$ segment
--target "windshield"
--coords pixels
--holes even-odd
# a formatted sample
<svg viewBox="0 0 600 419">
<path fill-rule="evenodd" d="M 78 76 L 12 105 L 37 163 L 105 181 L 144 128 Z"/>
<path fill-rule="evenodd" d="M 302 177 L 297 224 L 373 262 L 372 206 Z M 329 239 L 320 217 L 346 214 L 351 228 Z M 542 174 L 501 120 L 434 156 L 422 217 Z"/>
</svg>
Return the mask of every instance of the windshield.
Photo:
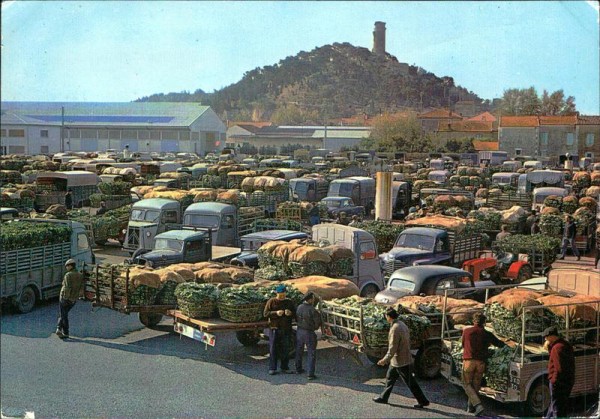
<svg viewBox="0 0 600 419">
<path fill-rule="evenodd" d="M 181 252 L 183 248 L 183 241 L 174 239 L 158 238 L 155 241 L 154 250 L 169 250 Z"/>
<path fill-rule="evenodd" d="M 399 289 L 404 289 L 409 291 L 410 292 L 414 291 L 415 287 L 415 283 L 411 281 L 400 278 L 392 278 L 390 283 L 389 286 L 390 288 Z"/>
<path fill-rule="evenodd" d="M 340 207 L 343 201 L 335 200 L 325 200 L 327 201 L 323 201 L 327 207 L 338 208 Z"/>
<path fill-rule="evenodd" d="M 218 229 L 220 224 L 220 217 L 215 215 L 193 214 L 186 214 L 185 217 L 184 224 L 202 228 L 210 228 L 214 230 Z"/>
<path fill-rule="evenodd" d="M 160 211 L 156 210 L 134 209 L 131 213 L 130 220 L 135 221 L 145 221 L 154 222 L 158 221 L 160 215 Z"/>
<path fill-rule="evenodd" d="M 259 249 L 259 248 L 265 243 L 259 240 L 246 239 L 242 239 L 241 244 L 241 246 L 242 250 L 247 251 L 255 251 Z"/>
<path fill-rule="evenodd" d="M 417 248 L 423 250 L 428 250 L 433 251 L 435 243 L 435 238 L 427 236 L 415 234 L 401 234 L 395 244 L 395 248 L 396 247 Z"/>
</svg>

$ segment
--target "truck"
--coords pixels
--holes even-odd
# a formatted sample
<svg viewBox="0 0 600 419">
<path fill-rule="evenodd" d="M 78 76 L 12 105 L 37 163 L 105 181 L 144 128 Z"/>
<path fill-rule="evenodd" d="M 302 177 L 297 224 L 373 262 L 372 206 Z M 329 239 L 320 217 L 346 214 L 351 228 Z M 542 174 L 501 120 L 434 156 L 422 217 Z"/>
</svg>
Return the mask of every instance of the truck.
<svg viewBox="0 0 600 419">
<path fill-rule="evenodd" d="M 459 267 L 465 261 L 477 257 L 482 247 L 482 237 L 478 234 L 460 237 L 456 231 L 452 229 L 412 226 L 400 233 L 391 251 L 379 255 L 381 267 L 386 277 L 390 277 L 394 271 L 407 266 L 416 265 L 438 264 Z M 427 220 L 427 216 L 417 221 Z"/>
<path fill-rule="evenodd" d="M 183 212 L 185 209 L 179 201 L 161 198 L 142 199 L 132 205 L 123 248 L 131 254 L 140 249 L 150 250 L 155 236 L 167 230 L 167 224 L 181 224 L 183 217 Z"/>
<path fill-rule="evenodd" d="M 548 352 L 539 344 L 531 340 L 541 341 L 541 333 L 532 331 L 528 324 L 534 318 L 533 313 L 543 307 L 547 309 L 551 307 L 553 311 L 574 311 L 574 306 L 583 304 L 579 302 L 539 306 L 523 306 L 516 317 L 522 322 L 520 338 L 516 341 L 505 338 L 505 342 L 513 351 L 507 366 L 504 386 L 483 386 L 479 393 L 502 403 L 521 403 L 525 416 L 539 417 L 544 415 L 550 403 L 550 390 L 548 380 Z M 577 334 L 591 337 L 584 339 L 583 343 L 573 342 L 575 361 L 575 384 L 569 396 L 574 397 L 589 394 L 597 394 L 600 383 L 600 361 L 598 355 L 600 348 L 600 316 L 596 316 L 595 323 L 586 327 L 574 326 L 567 320 L 559 332 L 567 337 Z M 461 371 L 452 355 L 452 351 L 461 335 L 456 333 L 448 333 L 444 328 L 446 313 L 443 313 L 442 330 L 443 345 L 442 349 L 441 374 L 452 383 L 462 387 Z M 596 300 L 586 301 L 586 305 L 594 307 L 600 313 L 600 297 Z"/>
<path fill-rule="evenodd" d="M 540 211 L 544 205 L 544 200 L 550 196 L 557 196 L 562 198 L 567 197 L 568 193 L 567 189 L 563 188 L 555 187 L 537 187 L 533 190 L 532 197 L 532 202 L 531 209 L 534 210 Z"/>
<path fill-rule="evenodd" d="M 358 205 L 372 208 L 375 201 L 375 180 L 368 177 L 357 176 L 334 180 L 330 183 L 327 195 L 329 197 L 335 197 L 340 196 L 352 198 L 353 202 Z"/>
<path fill-rule="evenodd" d="M 341 213 L 345 213 L 346 216 L 350 218 L 355 215 L 362 219 L 365 214 L 365 206 L 356 206 L 351 198 L 343 197 L 326 197 L 321 200 L 320 205 L 327 207 L 327 214 L 329 218 L 335 218 L 341 214 Z"/>
<path fill-rule="evenodd" d="M 241 237 L 246 234 L 253 232 L 253 225 L 255 221 L 263 218 L 264 214 L 264 207 L 238 207 L 234 205 L 216 202 L 198 202 L 189 206 L 185 211 L 183 218 L 183 226 L 207 229 L 211 229 L 212 233 L 212 241 L 214 245 L 223 246 L 239 247 Z"/>
<path fill-rule="evenodd" d="M 565 182 L 565 175 L 562 171 L 556 170 L 534 170 L 534 171 L 520 175 L 518 182 L 517 192 L 522 194 L 532 193 L 534 188 L 545 187 L 555 187 L 564 188 Z"/>
<path fill-rule="evenodd" d="M 230 260 L 230 265 L 249 267 L 255 269 L 259 267 L 257 250 L 264 244 L 270 241 L 279 241 L 304 240 L 308 238 L 308 234 L 306 233 L 292 230 L 268 230 L 247 234 L 241 237 L 241 254 Z"/>
<path fill-rule="evenodd" d="M 479 164 L 481 165 L 483 164 L 489 166 L 498 166 L 503 165 L 504 161 L 509 160 L 507 152 L 503 151 L 479 151 Z"/>
<path fill-rule="evenodd" d="M 64 205 L 68 208 L 85 206 L 89 206 L 89 199 L 92 194 L 98 193 L 98 189 L 99 177 L 94 173 L 83 171 L 68 171 L 60 172 L 45 172 L 39 173 L 36 179 L 36 193 L 35 206 L 37 211 L 41 212 L 45 211 L 48 207 L 54 204 L 59 204 Z"/>
<path fill-rule="evenodd" d="M 64 263 L 69 259 L 75 259 L 79 265 L 94 262 L 95 258 L 83 224 L 77 222 L 60 220 L 30 219 L 23 220 L 19 219 L 9 223 L 17 223 L 25 228 L 35 222 L 37 226 L 57 224 L 67 226 L 70 231 L 70 239 L 62 243 L 51 244 L 39 246 L 35 243 L 30 243 L 29 247 L 23 249 L 3 251 L 0 252 L 0 274 L 1 280 L 0 298 L 3 302 L 8 301 L 12 302 L 20 313 L 26 313 L 32 310 L 38 300 L 46 300 L 58 296 L 65 271 Z"/>
<path fill-rule="evenodd" d="M 172 230 L 159 234 L 155 237 L 153 249 L 149 251 L 143 251 L 137 252 L 131 263 L 157 268 L 178 263 L 193 263 L 207 261 L 213 261 L 218 262 L 232 258 L 240 254 L 240 249 L 220 246 L 212 246 L 210 230 Z"/>
<path fill-rule="evenodd" d="M 297 201 L 318 202 L 327 196 L 329 186 L 329 182 L 323 177 L 303 177 L 301 178 L 294 178 L 289 181 L 289 196 L 291 201 Z"/>
<path fill-rule="evenodd" d="M 356 255 L 352 275 L 343 278 L 351 280 L 358 286 L 361 296 L 372 298 L 385 287 L 382 272 L 379 266 L 377 245 L 374 237 L 369 233 L 360 229 L 344 225 L 324 223 L 316 225 L 312 227 L 312 238 L 313 242 L 325 245 L 338 245 L 350 249 Z"/>
</svg>

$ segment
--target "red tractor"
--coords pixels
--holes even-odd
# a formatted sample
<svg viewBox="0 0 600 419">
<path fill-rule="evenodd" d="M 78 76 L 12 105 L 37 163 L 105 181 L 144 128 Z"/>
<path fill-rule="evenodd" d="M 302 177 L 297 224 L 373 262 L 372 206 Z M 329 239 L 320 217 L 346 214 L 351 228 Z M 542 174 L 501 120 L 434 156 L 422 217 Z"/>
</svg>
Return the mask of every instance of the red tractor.
<svg viewBox="0 0 600 419">
<path fill-rule="evenodd" d="M 462 269 L 472 274 L 474 281 L 483 280 L 491 280 L 498 284 L 506 284 L 519 283 L 533 277 L 533 270 L 530 264 L 526 261 L 520 261 L 515 254 L 501 251 L 497 249 L 493 251 L 481 253 L 479 258 L 469 260 L 464 262 Z"/>
</svg>

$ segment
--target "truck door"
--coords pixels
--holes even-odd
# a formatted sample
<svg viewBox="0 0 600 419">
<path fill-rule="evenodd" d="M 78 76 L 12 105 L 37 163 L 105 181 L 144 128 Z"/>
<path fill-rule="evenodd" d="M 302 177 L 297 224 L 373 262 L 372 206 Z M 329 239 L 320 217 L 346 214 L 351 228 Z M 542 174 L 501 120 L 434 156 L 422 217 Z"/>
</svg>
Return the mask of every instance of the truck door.
<svg viewBox="0 0 600 419">
<path fill-rule="evenodd" d="M 218 233 L 217 239 L 215 245 L 222 246 L 235 246 L 237 239 L 237 225 L 236 220 L 233 214 L 224 214 L 221 218 L 220 227 Z"/>
<path fill-rule="evenodd" d="M 72 233 L 71 246 L 71 257 L 75 259 L 80 263 L 91 264 L 93 261 L 91 247 L 88 236 L 87 235 L 85 229 L 75 228 Z M 78 265 L 78 269 L 82 266 Z"/>
<path fill-rule="evenodd" d="M 211 259 L 211 255 L 210 240 L 207 238 L 202 238 L 204 239 L 192 240 L 185 242 L 184 249 L 184 255 L 183 262 L 188 263 L 194 263 L 198 262 L 207 261 Z"/>
<path fill-rule="evenodd" d="M 377 253 L 377 248 L 375 242 L 371 240 L 360 240 L 357 244 L 357 248 L 353 249 L 357 255 L 356 270 L 353 274 L 355 281 L 360 289 L 362 289 L 363 285 L 370 282 L 374 283 L 381 291 L 384 287 L 381 270 Z"/>
</svg>

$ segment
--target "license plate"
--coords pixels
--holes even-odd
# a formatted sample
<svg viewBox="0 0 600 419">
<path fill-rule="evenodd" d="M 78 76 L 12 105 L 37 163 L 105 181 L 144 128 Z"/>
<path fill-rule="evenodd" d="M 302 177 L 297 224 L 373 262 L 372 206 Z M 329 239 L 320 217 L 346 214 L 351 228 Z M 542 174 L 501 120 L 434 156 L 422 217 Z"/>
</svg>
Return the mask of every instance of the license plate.
<svg viewBox="0 0 600 419">
<path fill-rule="evenodd" d="M 176 322 L 174 326 L 174 330 L 182 335 L 201 342 L 214 347 L 216 343 L 216 337 L 213 335 L 196 329 L 187 325 L 177 322 Z"/>
</svg>

